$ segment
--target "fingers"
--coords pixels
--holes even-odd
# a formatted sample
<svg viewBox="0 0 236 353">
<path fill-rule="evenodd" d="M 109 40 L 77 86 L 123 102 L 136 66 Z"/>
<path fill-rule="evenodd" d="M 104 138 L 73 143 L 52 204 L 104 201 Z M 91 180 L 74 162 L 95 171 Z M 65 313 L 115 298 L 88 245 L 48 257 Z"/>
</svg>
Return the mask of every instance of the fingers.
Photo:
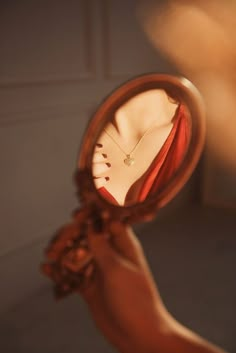
<svg viewBox="0 0 236 353">
<path fill-rule="evenodd" d="M 102 152 L 101 148 L 96 148 L 94 152 L 93 159 L 93 161 L 94 163 L 105 162 L 107 161 L 107 154 Z"/>
<path fill-rule="evenodd" d="M 103 151 L 103 145 L 98 143 L 97 143 L 94 151 L 93 158 L 93 163 L 96 164 L 107 164 L 107 167 L 110 167 L 110 163 L 109 163 L 107 154 Z"/>
<path fill-rule="evenodd" d="M 99 178 L 94 178 L 94 182 L 97 189 L 99 189 L 105 186 L 107 182 L 108 182 L 110 178 L 108 177 L 97 177 Z"/>
<path fill-rule="evenodd" d="M 109 176 L 108 176 L 111 165 L 108 160 L 107 158 L 107 154 L 103 153 L 102 149 L 102 145 L 98 143 L 96 146 L 96 148 L 93 156 L 92 167 L 95 185 L 96 185 L 96 188 L 100 188 L 104 186 L 109 180 Z"/>
<path fill-rule="evenodd" d="M 106 271 L 111 267 L 116 264 L 120 261 L 122 261 L 122 259 L 118 252 L 113 248 L 109 240 L 110 236 L 109 233 L 105 232 L 97 232 L 95 231 L 93 226 L 89 224 L 88 229 L 88 241 L 89 247 L 91 251 L 95 261 L 102 271 L 102 272 Z"/>
<path fill-rule="evenodd" d="M 111 167 L 111 164 L 106 160 L 108 159 L 102 156 L 104 155 L 99 152 L 95 152 L 94 154 L 92 163 L 94 164 L 92 165 L 93 171 L 93 175 L 94 177 L 98 177 L 104 174 L 107 174 L 109 171 Z"/>
<path fill-rule="evenodd" d="M 95 259 L 100 266 L 105 269 L 109 266 L 116 264 L 119 262 L 127 262 L 140 268 L 147 268 L 148 266 L 140 243 L 131 228 L 125 225 L 118 221 L 112 221 L 107 227 L 106 232 L 96 233 L 90 225 L 88 233 L 89 246 Z"/>
</svg>

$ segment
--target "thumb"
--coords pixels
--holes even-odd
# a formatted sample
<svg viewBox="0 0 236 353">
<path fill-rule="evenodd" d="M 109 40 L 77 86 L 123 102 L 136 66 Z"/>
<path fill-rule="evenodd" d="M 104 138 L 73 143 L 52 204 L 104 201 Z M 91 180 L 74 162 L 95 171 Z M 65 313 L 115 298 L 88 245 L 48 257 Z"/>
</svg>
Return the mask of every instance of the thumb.
<svg viewBox="0 0 236 353">
<path fill-rule="evenodd" d="M 122 261 L 122 257 L 119 254 L 112 246 L 110 242 L 110 235 L 108 232 L 104 231 L 95 231 L 93 226 L 89 224 L 88 227 L 88 244 L 93 256 L 94 260 L 99 267 L 100 267 L 102 271 L 106 271 L 110 268 Z"/>
</svg>

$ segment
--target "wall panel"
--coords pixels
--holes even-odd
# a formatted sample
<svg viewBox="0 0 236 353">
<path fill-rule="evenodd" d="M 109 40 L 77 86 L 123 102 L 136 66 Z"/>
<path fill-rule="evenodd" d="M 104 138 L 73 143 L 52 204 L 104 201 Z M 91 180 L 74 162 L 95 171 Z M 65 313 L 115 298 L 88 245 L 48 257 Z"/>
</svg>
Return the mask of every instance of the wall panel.
<svg viewBox="0 0 236 353">
<path fill-rule="evenodd" d="M 114 0 L 103 0 L 103 15 L 104 50 L 104 65 L 106 77 L 110 79 L 120 77 L 124 78 L 152 71 L 158 72 L 169 71 L 173 71 L 173 67 L 170 66 L 167 61 L 163 59 L 157 51 L 153 49 L 142 30 L 141 26 L 136 15 L 138 0 L 130 0 L 122 3 L 122 2 Z"/>
<path fill-rule="evenodd" d="M 1 46 L 0 69 L 0 85 L 2 86 L 14 84 L 18 85 L 44 83 L 59 81 L 78 80 L 92 78 L 95 73 L 95 64 L 93 52 L 94 42 L 93 34 L 94 32 L 91 5 L 91 1 L 82 0 L 78 1 L 69 0 L 68 6 L 65 6 L 65 2 L 53 0 L 49 1 L 43 0 L 37 1 L 24 0 L 20 1 L 12 0 L 9 5 L 6 1 L 1 4 L 0 21 L 0 40 Z"/>
</svg>

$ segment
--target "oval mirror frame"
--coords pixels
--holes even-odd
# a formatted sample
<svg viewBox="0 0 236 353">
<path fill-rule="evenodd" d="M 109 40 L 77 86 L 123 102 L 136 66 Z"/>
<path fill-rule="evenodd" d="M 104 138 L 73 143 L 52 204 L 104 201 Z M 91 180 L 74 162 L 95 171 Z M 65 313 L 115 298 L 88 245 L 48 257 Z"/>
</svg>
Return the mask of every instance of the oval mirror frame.
<svg viewBox="0 0 236 353">
<path fill-rule="evenodd" d="M 124 83 L 110 94 L 100 105 L 90 121 L 84 136 L 80 150 L 75 178 L 78 189 L 78 195 L 83 204 L 93 204 L 100 209 L 104 211 L 108 210 L 114 219 L 122 219 L 129 223 L 151 220 L 156 214 L 157 210 L 166 205 L 180 190 L 188 180 L 197 164 L 202 151 L 205 139 L 205 111 L 202 98 L 198 90 L 190 81 L 183 77 L 163 74 L 152 73 L 142 75 L 134 78 Z M 188 149 L 178 170 L 164 188 L 160 192 L 154 193 L 142 202 L 128 206 L 121 206 L 110 203 L 97 191 L 93 178 L 92 171 L 92 160 L 95 147 L 97 141 L 106 124 L 109 122 L 110 118 L 119 107 L 135 95 L 150 89 L 164 89 L 170 95 L 182 103 L 187 107 L 191 117 L 191 138 L 189 144 Z"/>
</svg>

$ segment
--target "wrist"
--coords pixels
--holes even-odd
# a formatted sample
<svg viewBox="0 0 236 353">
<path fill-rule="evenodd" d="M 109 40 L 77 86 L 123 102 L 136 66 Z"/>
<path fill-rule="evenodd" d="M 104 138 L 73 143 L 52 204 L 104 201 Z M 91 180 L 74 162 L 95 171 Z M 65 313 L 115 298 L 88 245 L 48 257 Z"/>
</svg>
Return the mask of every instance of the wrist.
<svg viewBox="0 0 236 353">
<path fill-rule="evenodd" d="M 149 314 L 149 316 L 140 319 L 140 322 L 137 323 L 137 328 L 134 333 L 132 338 L 128 339 L 126 343 L 128 343 L 125 349 L 120 351 L 120 353 L 156 353 L 160 352 L 163 353 L 167 352 L 166 341 L 170 339 L 171 333 L 171 322 L 174 321 L 170 314 L 167 311 L 162 303 L 158 303 L 157 307 L 153 311 L 153 316 Z"/>
</svg>

